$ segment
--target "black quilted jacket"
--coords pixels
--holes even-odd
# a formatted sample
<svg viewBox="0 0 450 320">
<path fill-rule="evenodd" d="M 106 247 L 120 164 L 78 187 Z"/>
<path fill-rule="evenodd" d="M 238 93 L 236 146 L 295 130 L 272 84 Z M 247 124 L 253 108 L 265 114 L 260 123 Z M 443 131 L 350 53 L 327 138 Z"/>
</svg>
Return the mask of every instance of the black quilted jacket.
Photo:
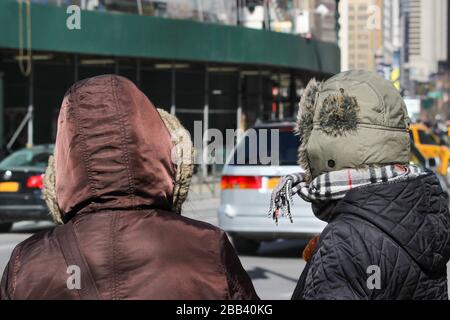
<svg viewBox="0 0 450 320">
<path fill-rule="evenodd" d="M 332 219 L 322 233 L 314 253 L 299 281 L 292 299 L 448 299 L 446 265 L 450 256 L 450 217 L 448 207 L 448 197 L 443 191 L 436 176 L 431 173 L 420 177 L 395 183 L 380 184 L 352 190 L 340 201 L 323 206 L 314 210 L 332 210 Z"/>
</svg>

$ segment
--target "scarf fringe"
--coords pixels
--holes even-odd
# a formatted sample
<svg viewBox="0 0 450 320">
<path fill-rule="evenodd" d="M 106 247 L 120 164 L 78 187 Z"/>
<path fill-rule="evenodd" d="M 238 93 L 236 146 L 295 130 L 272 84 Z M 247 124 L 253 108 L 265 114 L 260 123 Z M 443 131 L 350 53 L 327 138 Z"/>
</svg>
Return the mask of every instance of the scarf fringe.
<svg viewBox="0 0 450 320">
<path fill-rule="evenodd" d="M 392 183 L 400 181 L 404 179 L 413 178 L 425 173 L 425 171 L 414 165 L 398 165 L 378 166 L 370 166 L 366 168 L 354 169 L 347 169 L 325 173 L 317 177 L 309 184 L 304 173 L 293 174 L 283 177 L 273 191 L 271 198 L 268 215 L 274 219 L 277 225 L 280 211 L 282 216 L 288 216 L 291 222 L 293 222 L 291 211 L 293 203 L 293 196 L 297 193 L 305 202 L 325 202 L 344 198 L 348 191 L 356 188 L 383 183 Z"/>
</svg>

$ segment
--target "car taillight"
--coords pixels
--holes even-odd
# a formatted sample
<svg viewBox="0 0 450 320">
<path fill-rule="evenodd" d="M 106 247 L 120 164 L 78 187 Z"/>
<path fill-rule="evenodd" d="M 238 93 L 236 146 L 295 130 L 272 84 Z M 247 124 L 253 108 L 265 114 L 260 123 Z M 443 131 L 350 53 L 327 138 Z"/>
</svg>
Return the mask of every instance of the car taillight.
<svg viewBox="0 0 450 320">
<path fill-rule="evenodd" d="M 27 188 L 33 188 L 42 189 L 43 187 L 43 175 L 35 175 L 37 176 L 32 176 L 28 177 L 27 182 Z"/>
<path fill-rule="evenodd" d="M 258 189 L 262 188 L 262 177 L 250 176 L 222 176 L 221 183 L 221 189 Z"/>
</svg>

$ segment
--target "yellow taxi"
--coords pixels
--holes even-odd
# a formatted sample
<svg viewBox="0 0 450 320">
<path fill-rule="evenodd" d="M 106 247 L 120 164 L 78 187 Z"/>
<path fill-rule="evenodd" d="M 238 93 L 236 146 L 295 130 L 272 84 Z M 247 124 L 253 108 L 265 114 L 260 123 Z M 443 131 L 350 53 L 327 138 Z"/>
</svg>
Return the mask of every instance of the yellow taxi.
<svg viewBox="0 0 450 320">
<path fill-rule="evenodd" d="M 432 130 L 423 124 L 419 123 L 410 125 L 410 133 L 415 147 L 420 153 L 430 164 L 431 169 L 433 169 L 438 173 L 445 177 L 447 176 L 450 157 L 450 149 L 445 145 L 440 145 L 438 137 L 433 134 Z"/>
</svg>

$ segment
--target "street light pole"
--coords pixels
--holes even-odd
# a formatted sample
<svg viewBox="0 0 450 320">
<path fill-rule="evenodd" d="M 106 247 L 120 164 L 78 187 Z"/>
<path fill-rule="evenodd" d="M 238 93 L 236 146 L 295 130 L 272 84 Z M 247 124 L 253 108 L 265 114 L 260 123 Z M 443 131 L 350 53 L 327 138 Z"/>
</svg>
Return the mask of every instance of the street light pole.
<svg viewBox="0 0 450 320">
<path fill-rule="evenodd" d="M 31 69 L 29 77 L 29 99 L 28 114 L 29 118 L 27 126 L 27 142 L 26 147 L 30 149 L 33 145 L 34 140 L 33 133 L 34 125 L 33 127 L 34 117 L 34 68 L 32 60 L 31 63 Z"/>
<path fill-rule="evenodd" d="M 240 18 L 241 2 L 240 0 L 236 0 L 236 16 L 237 20 L 236 23 L 238 27 L 240 24 L 241 16 Z"/>
<path fill-rule="evenodd" d="M 264 0 L 263 4 L 264 10 L 264 16 L 265 22 L 264 20 L 265 25 L 265 29 L 270 30 L 271 30 L 271 25 L 270 8 L 270 0 Z"/>
<path fill-rule="evenodd" d="M 208 176 L 208 149 L 207 150 L 209 138 L 208 132 L 209 126 L 209 78 L 208 65 L 205 65 L 204 76 L 204 97 L 203 120 L 203 152 L 202 167 L 201 165 L 202 171 L 202 177 L 205 178 Z"/>
</svg>

